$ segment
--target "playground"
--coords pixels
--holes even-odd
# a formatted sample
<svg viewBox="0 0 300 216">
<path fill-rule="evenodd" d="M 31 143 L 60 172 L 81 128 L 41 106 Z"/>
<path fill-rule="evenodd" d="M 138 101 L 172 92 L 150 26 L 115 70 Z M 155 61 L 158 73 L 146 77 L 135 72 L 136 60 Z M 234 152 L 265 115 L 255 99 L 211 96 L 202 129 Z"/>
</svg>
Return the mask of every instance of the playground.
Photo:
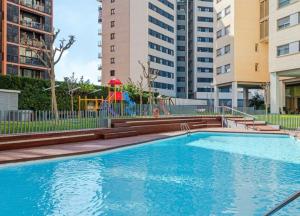
<svg viewBox="0 0 300 216">
<path fill-rule="evenodd" d="M 103 95 L 99 95 L 99 97 L 92 98 L 88 98 L 87 96 L 83 98 L 79 97 L 78 102 L 79 112 L 84 111 L 89 111 L 100 112 L 102 117 L 103 116 L 113 117 L 124 116 L 132 117 L 137 116 L 147 116 L 151 115 L 154 117 L 158 117 L 161 115 L 170 115 L 171 113 L 169 107 L 174 104 L 171 98 L 164 98 L 160 95 L 152 101 L 148 101 L 148 104 L 144 104 L 141 100 L 138 104 L 131 98 L 129 92 L 125 90 L 122 82 L 118 79 L 113 79 L 108 82 L 108 87 L 107 89 L 108 93 L 106 99 Z"/>
</svg>

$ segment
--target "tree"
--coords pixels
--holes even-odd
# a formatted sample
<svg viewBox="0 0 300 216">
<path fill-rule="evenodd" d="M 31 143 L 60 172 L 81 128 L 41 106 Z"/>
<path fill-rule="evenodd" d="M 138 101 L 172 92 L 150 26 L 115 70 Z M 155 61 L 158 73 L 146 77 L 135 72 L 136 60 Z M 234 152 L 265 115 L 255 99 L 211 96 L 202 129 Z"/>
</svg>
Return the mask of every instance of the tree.
<svg viewBox="0 0 300 216">
<path fill-rule="evenodd" d="M 23 34 L 24 41 L 27 49 L 30 49 L 44 66 L 48 68 L 48 74 L 50 79 L 51 91 L 51 108 L 54 114 L 56 119 L 58 119 L 58 113 L 56 93 L 55 86 L 55 67 L 60 61 L 64 53 L 69 49 L 70 49 L 75 42 L 75 36 L 71 35 L 69 36 L 69 40 L 61 39 L 58 46 L 56 48 L 55 43 L 60 32 L 60 30 L 53 30 L 49 40 L 46 42 L 44 38 L 40 37 L 39 40 L 34 34 L 31 40 L 25 32 Z M 35 44 L 36 46 L 34 49 L 30 44 Z"/>
<path fill-rule="evenodd" d="M 256 110 L 262 107 L 263 107 L 265 102 L 263 97 L 257 93 L 255 93 L 255 94 L 249 101 L 249 105 L 250 107 L 254 107 Z"/>
<path fill-rule="evenodd" d="M 158 76 L 159 70 L 151 68 L 150 63 L 150 61 L 147 62 L 147 66 L 145 66 L 141 61 L 137 62 L 141 65 L 143 71 L 143 75 L 146 80 L 149 94 L 149 103 L 151 107 L 153 103 L 153 98 L 152 85 L 154 81 L 155 81 Z"/>
<path fill-rule="evenodd" d="M 130 86 L 131 85 L 135 87 L 140 98 L 139 97 L 140 105 L 140 115 L 142 112 L 143 96 L 144 90 L 145 92 L 144 85 L 144 77 L 142 76 L 140 76 L 140 81 L 137 81 L 136 83 L 131 80 L 133 79 L 129 78 L 128 82 Z"/>
<path fill-rule="evenodd" d="M 70 99 L 71 111 L 74 112 L 74 94 L 76 90 L 80 89 L 80 87 L 78 87 L 77 78 L 75 78 L 75 74 L 74 71 L 70 77 L 65 77 L 64 80 L 67 85 L 68 89 L 68 94 L 70 95 Z"/>
</svg>

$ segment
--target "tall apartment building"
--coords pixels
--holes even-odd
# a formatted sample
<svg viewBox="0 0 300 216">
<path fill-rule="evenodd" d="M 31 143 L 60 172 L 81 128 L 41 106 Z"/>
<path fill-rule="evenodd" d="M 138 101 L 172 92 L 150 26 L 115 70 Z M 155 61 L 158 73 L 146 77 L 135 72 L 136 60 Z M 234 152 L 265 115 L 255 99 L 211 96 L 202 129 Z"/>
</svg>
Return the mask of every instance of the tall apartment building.
<svg viewBox="0 0 300 216">
<path fill-rule="evenodd" d="M 269 27 L 269 53 L 271 84 L 271 112 L 276 113 L 285 111 L 293 113 L 299 113 L 300 107 L 300 0 L 270 0 Z"/>
<path fill-rule="evenodd" d="M 126 83 L 130 77 L 133 81 L 139 80 L 143 73 L 142 69 L 138 62 L 140 61 L 145 64 L 149 59 L 152 68 L 159 70 L 159 75 L 153 84 L 154 89 L 163 95 L 176 96 L 176 26 L 176 0 L 104 0 L 102 3 L 102 12 L 103 16 L 102 23 L 102 30 L 103 28 L 102 39 L 103 43 L 102 48 L 103 52 L 102 67 L 102 83 L 105 84 L 112 78 L 117 78 Z"/>
<path fill-rule="evenodd" d="M 215 96 L 215 105 L 232 105 L 232 107 L 244 106 L 248 106 L 249 96 L 249 89 L 258 89 L 267 82 L 269 82 L 268 63 L 268 44 L 266 39 L 267 35 L 261 36 L 261 29 L 268 15 L 261 16 L 260 7 L 261 2 L 266 2 L 261 0 L 216 0 L 214 3 L 215 16 L 214 14 L 214 25 L 215 29 L 214 44 L 215 57 L 214 68 Z M 229 102 L 219 97 L 223 94 L 227 94 L 231 96 Z M 243 100 L 240 99 L 239 93 L 242 88 Z M 268 13 L 266 10 L 262 12 Z"/>
<path fill-rule="evenodd" d="M 0 2 L 2 18 L 1 23 L 1 48 L 2 52 L 1 65 L 1 75 L 11 75 L 37 78 L 48 79 L 48 75 L 47 70 L 48 70 L 30 49 L 26 48 L 24 37 L 24 32 L 29 39 L 45 40 L 46 42 L 50 40 L 52 31 L 53 21 L 53 0 L 1 0 Z M 36 40 L 32 40 L 30 44 L 33 48 L 39 45 Z"/>
<path fill-rule="evenodd" d="M 213 6 L 213 0 L 177 0 L 177 7 L 177 96 L 180 97 L 207 100 L 208 104 L 213 102 L 212 98 L 213 86 Z"/>
</svg>

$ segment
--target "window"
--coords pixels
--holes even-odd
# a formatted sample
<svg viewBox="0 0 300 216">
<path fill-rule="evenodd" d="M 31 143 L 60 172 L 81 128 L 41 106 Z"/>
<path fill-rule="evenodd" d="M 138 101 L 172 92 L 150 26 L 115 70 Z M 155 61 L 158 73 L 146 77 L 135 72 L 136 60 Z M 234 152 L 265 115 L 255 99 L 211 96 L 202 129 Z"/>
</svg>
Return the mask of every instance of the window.
<svg viewBox="0 0 300 216">
<path fill-rule="evenodd" d="M 213 68 L 202 67 L 198 67 L 197 70 L 197 72 L 204 73 L 213 73 Z"/>
<path fill-rule="evenodd" d="M 197 47 L 197 51 L 199 52 L 203 52 L 212 53 L 213 52 L 213 48 L 207 47 Z"/>
<path fill-rule="evenodd" d="M 198 22 L 213 22 L 213 18 L 209 17 L 198 17 Z"/>
<path fill-rule="evenodd" d="M 225 27 L 225 31 L 224 35 L 229 35 L 230 33 L 230 25 Z"/>
<path fill-rule="evenodd" d="M 111 52 L 115 52 L 115 45 L 111 45 L 110 48 Z"/>
<path fill-rule="evenodd" d="M 225 65 L 224 69 L 225 67 L 225 71 L 223 72 L 228 73 L 231 71 L 231 66 L 232 65 L 229 64 Z"/>
<path fill-rule="evenodd" d="M 197 78 L 197 82 L 210 83 L 212 83 L 213 82 L 213 78 Z"/>
<path fill-rule="evenodd" d="M 300 13 L 298 12 L 293 14 L 292 14 L 286 17 L 284 17 L 278 20 L 277 22 L 277 26 L 278 30 L 281 30 L 286 28 L 290 26 L 294 26 L 300 23 Z"/>
<path fill-rule="evenodd" d="M 110 76 L 115 76 L 115 70 L 110 70 Z"/>
<path fill-rule="evenodd" d="M 197 27 L 197 31 L 202 32 L 211 32 L 209 33 L 213 32 L 213 28 L 209 27 Z"/>
<path fill-rule="evenodd" d="M 209 37 L 198 37 L 197 40 L 199 42 L 205 42 L 212 43 L 213 42 L 213 38 Z"/>
<path fill-rule="evenodd" d="M 115 21 L 111 21 L 111 28 L 115 27 Z"/>
<path fill-rule="evenodd" d="M 115 8 L 111 9 L 111 15 L 114 15 L 115 13 Z"/>
<path fill-rule="evenodd" d="M 185 15 L 177 15 L 177 20 L 185 20 Z"/>
<path fill-rule="evenodd" d="M 115 33 L 111 33 L 110 37 L 112 41 L 113 40 L 115 39 Z"/>
<path fill-rule="evenodd" d="M 149 7 L 148 5 L 149 9 L 150 9 L 163 16 L 172 21 L 174 21 L 174 16 L 158 7 L 150 2 L 148 3 Z"/>
<path fill-rule="evenodd" d="M 217 20 L 223 19 L 222 18 L 222 12 L 223 11 L 217 13 Z"/>
<path fill-rule="evenodd" d="M 213 8 L 211 7 L 202 7 L 198 6 L 198 11 L 205 12 L 213 12 Z"/>
<path fill-rule="evenodd" d="M 224 54 L 230 53 L 230 45 L 226 45 L 224 48 Z"/>
<path fill-rule="evenodd" d="M 185 46 L 177 46 L 177 51 L 185 51 L 186 50 Z"/>
<path fill-rule="evenodd" d="M 163 34 L 158 32 L 151 29 L 148 29 L 148 31 L 149 35 L 150 35 L 161 40 L 165 41 L 169 43 L 174 44 L 174 39 L 167 36 Z"/>
<path fill-rule="evenodd" d="M 229 6 L 225 8 L 225 16 L 229 15 L 231 11 L 231 6 Z"/>
<path fill-rule="evenodd" d="M 278 7 L 280 8 L 290 4 L 292 1 L 293 0 L 278 0 Z"/>
<path fill-rule="evenodd" d="M 278 46 L 277 49 L 277 56 L 281 56 L 289 54 L 289 44 L 284 44 L 286 45 Z"/>
<path fill-rule="evenodd" d="M 115 64 L 115 58 L 111 58 L 110 60 L 111 64 Z"/>
<path fill-rule="evenodd" d="M 185 80 L 185 77 L 177 77 L 177 82 L 185 82 L 186 78 Z"/>
<path fill-rule="evenodd" d="M 288 27 L 289 25 L 290 27 L 290 16 L 289 16 L 282 18 L 277 21 L 277 26 L 278 30 L 281 30 Z"/>
<path fill-rule="evenodd" d="M 148 17 L 149 22 L 154 24 L 164 29 L 165 29 L 170 32 L 174 33 L 174 27 L 171 26 L 151 16 Z"/>
<path fill-rule="evenodd" d="M 208 63 L 212 63 L 213 62 L 213 58 L 205 57 L 198 57 L 197 60 L 199 62 Z"/>
<path fill-rule="evenodd" d="M 185 25 L 177 25 L 177 30 L 185 30 Z"/>
<path fill-rule="evenodd" d="M 170 54 L 168 55 L 174 56 L 174 51 L 166 47 L 150 42 L 148 42 L 148 45 L 150 49 L 153 49 L 159 51 L 163 53 Z"/>
</svg>

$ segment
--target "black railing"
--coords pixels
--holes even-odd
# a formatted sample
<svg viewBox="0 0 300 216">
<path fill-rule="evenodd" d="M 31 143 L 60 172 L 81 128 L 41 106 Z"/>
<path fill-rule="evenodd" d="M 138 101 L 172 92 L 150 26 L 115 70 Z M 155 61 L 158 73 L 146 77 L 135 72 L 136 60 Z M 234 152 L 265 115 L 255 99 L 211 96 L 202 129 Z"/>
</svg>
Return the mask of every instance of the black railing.
<svg viewBox="0 0 300 216">
<path fill-rule="evenodd" d="M 274 208 L 266 214 L 263 216 L 269 216 L 273 215 L 280 210 L 292 202 L 300 197 L 300 191 L 298 191 L 298 192 L 294 194 L 287 199 L 283 201 L 283 202 L 279 204 Z"/>
</svg>

